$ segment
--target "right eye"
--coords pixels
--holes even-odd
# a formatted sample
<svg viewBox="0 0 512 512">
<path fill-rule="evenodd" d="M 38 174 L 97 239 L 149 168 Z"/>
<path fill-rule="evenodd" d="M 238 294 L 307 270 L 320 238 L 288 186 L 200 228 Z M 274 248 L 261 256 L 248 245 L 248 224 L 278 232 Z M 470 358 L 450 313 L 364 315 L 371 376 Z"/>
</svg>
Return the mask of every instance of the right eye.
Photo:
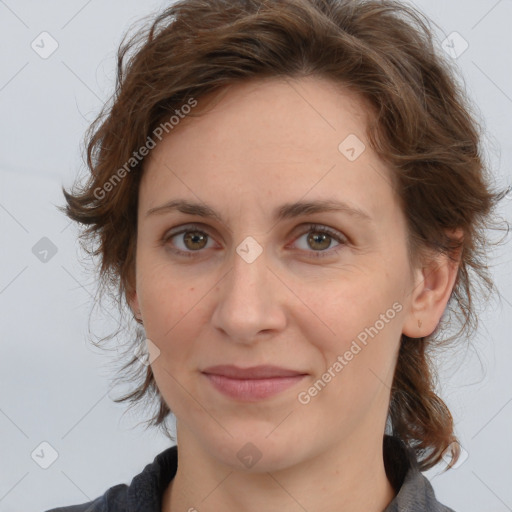
<svg viewBox="0 0 512 512">
<path fill-rule="evenodd" d="M 212 247 L 207 247 L 208 239 L 210 235 L 203 230 L 199 226 L 193 225 L 188 225 L 183 227 L 179 231 L 175 231 L 165 234 L 163 241 L 164 245 L 171 245 L 170 250 L 176 254 L 188 257 L 194 257 L 196 253 L 201 252 L 202 249 Z M 176 239 L 178 243 L 169 243 L 172 239 Z M 179 248 L 175 248 L 177 244 Z"/>
</svg>

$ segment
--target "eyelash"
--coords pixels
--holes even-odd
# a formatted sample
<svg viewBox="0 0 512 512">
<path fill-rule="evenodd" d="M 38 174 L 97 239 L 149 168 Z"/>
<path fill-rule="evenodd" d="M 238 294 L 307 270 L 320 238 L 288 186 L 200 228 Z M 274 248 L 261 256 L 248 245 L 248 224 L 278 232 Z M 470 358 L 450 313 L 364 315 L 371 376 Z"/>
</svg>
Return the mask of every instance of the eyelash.
<svg viewBox="0 0 512 512">
<path fill-rule="evenodd" d="M 339 233 L 325 226 L 314 224 L 308 224 L 305 229 L 295 240 L 297 240 L 302 236 L 311 232 L 328 235 L 328 236 L 336 241 L 341 245 L 347 245 L 347 239 Z M 166 234 L 163 238 L 162 242 L 165 246 L 168 241 L 178 235 L 189 232 L 198 232 L 205 235 L 211 236 L 199 226 L 193 224 L 187 226 L 179 231 Z M 336 250 L 336 248 L 329 248 L 331 249 L 316 251 L 305 251 L 308 252 L 312 252 L 312 258 L 321 258 L 331 256 L 331 251 Z M 178 255 L 188 257 L 195 257 L 203 250 L 193 251 L 184 251 L 174 248 L 169 249 Z"/>
</svg>

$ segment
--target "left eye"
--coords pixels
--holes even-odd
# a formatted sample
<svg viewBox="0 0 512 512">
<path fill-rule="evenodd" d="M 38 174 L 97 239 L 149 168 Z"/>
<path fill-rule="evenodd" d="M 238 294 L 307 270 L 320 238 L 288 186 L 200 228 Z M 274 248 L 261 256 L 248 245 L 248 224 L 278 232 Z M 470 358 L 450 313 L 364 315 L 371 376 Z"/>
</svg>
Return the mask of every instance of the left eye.
<svg viewBox="0 0 512 512">
<path fill-rule="evenodd" d="M 304 250 L 307 252 L 312 252 L 312 257 L 322 257 L 330 255 L 335 249 L 329 249 L 333 240 L 338 241 L 338 246 L 347 244 L 347 239 L 340 233 L 324 226 L 312 224 L 307 226 L 307 230 L 294 240 L 299 240 L 307 234 L 306 243 L 313 247 L 313 251 Z M 171 247 L 171 250 L 177 254 L 189 257 L 193 257 L 203 249 L 212 247 L 207 247 L 210 235 L 198 226 L 193 225 L 189 226 L 177 232 L 172 232 L 165 236 L 163 240 L 163 244 L 167 244 L 174 238 L 183 243 L 183 247 L 175 248 Z M 186 235 L 180 237 L 178 235 Z"/>
<path fill-rule="evenodd" d="M 324 226 L 313 225 L 309 225 L 308 230 L 301 235 L 297 240 L 298 240 L 307 234 L 306 243 L 312 247 L 316 246 L 318 248 L 313 251 L 314 257 L 321 257 L 330 255 L 331 250 L 327 251 L 331 245 L 332 240 L 338 241 L 338 246 L 345 245 L 347 242 L 346 238 L 340 233 Z M 307 249 L 305 249 L 308 253 Z"/>
</svg>

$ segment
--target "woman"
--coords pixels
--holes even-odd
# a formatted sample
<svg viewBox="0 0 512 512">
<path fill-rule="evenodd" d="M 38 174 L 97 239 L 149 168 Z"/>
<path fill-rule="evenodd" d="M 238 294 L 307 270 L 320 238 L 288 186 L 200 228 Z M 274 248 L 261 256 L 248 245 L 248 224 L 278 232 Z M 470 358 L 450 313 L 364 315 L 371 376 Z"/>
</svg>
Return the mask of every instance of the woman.
<svg viewBox="0 0 512 512">
<path fill-rule="evenodd" d="M 481 157 L 477 126 L 447 64 L 434 49 L 428 24 L 418 12 L 391 1 L 346 2 L 337 0 L 223 1 L 182 0 L 159 15 L 148 33 L 123 44 L 119 52 L 118 83 L 113 103 L 91 128 L 88 143 L 89 182 L 80 190 L 65 194 L 69 218 L 88 226 L 82 238 L 97 241 L 103 283 L 117 286 L 118 300 L 125 300 L 140 325 L 138 341 L 146 344 L 145 358 L 136 346 L 130 367 L 143 370 L 145 379 L 135 391 L 121 399 L 139 402 L 156 393 L 160 409 L 150 423 L 164 428 L 171 411 L 176 419 L 177 445 L 162 452 L 129 485 L 119 484 L 92 502 L 54 511 L 302 510 L 387 512 L 452 510 L 439 503 L 427 478 L 420 473 L 450 455 L 454 465 L 460 452 L 449 410 L 435 392 L 429 349 L 448 340 L 442 333 L 443 313 L 453 310 L 464 331 L 475 326 L 469 270 L 492 290 L 492 283 L 481 257 L 487 242 L 484 229 L 500 196 L 488 183 Z"/>
</svg>

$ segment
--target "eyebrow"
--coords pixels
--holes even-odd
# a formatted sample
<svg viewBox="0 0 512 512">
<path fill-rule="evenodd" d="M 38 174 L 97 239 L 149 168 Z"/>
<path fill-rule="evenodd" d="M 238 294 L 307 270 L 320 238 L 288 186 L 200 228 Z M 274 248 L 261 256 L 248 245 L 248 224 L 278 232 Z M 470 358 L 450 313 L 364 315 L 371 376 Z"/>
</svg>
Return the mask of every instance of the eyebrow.
<svg viewBox="0 0 512 512">
<path fill-rule="evenodd" d="M 304 215 L 330 211 L 341 212 L 369 223 L 373 222 L 371 216 L 366 212 L 359 208 L 341 201 L 333 200 L 315 200 L 313 201 L 302 201 L 291 203 L 287 203 L 275 209 L 273 213 L 273 219 L 279 221 L 290 219 Z M 145 213 L 146 217 L 157 214 L 163 214 L 172 211 L 178 211 L 187 214 L 214 219 L 225 225 L 225 222 L 221 215 L 208 205 L 193 202 L 183 199 L 176 199 L 167 202 L 159 206 L 150 209 Z"/>
</svg>

